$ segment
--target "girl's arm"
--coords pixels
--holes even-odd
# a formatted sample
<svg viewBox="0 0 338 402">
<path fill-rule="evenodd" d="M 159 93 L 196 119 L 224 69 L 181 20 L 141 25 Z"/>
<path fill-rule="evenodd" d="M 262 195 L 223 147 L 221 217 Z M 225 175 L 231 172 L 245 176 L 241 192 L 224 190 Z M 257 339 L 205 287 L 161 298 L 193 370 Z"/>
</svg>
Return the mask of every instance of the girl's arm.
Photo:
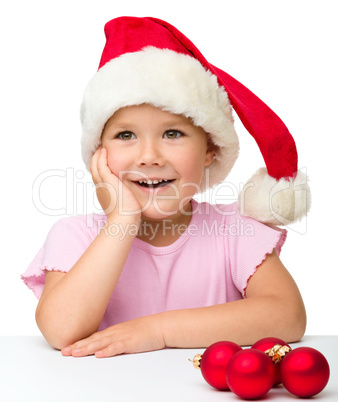
<svg viewBox="0 0 338 402">
<path fill-rule="evenodd" d="M 197 309 L 168 312 L 164 313 L 162 317 L 163 332 L 167 346 L 189 347 L 206 346 L 220 339 L 226 339 L 242 345 L 250 345 L 261 338 L 269 336 L 281 338 L 287 342 L 295 342 L 301 339 L 304 334 L 306 326 L 306 314 L 304 304 L 296 283 L 281 262 L 275 250 L 271 255 L 267 255 L 265 260 L 250 279 L 246 291 L 246 299 L 215 306 Z M 186 331 L 179 331 L 184 325 L 184 319 L 188 322 Z M 171 320 L 175 321 L 174 325 Z"/>
<path fill-rule="evenodd" d="M 92 158 L 91 170 L 94 182 L 98 185 L 98 198 L 107 215 L 107 223 L 82 256 L 68 273 L 54 272 L 47 272 L 44 289 L 36 310 L 36 322 L 48 342 L 56 348 L 61 349 L 66 346 L 92 334 L 97 330 L 102 319 L 108 303 L 123 268 L 135 235 L 135 225 L 139 225 L 139 215 L 122 216 L 118 215 L 117 192 L 121 184 L 116 176 L 112 175 L 106 163 L 106 151 L 99 149 Z M 122 199 L 124 210 L 137 211 L 139 207 L 134 198 L 127 189 L 123 188 Z M 130 230 L 124 230 L 125 236 L 110 235 L 107 227 L 113 223 L 127 229 L 130 224 L 133 229 L 133 236 Z"/>
<path fill-rule="evenodd" d="M 124 265 L 134 237 L 127 234 L 121 241 L 118 236 L 107 235 L 104 227 L 100 233 L 77 262 L 68 273 L 52 272 L 47 272 L 44 289 L 36 310 L 36 322 L 45 338 L 53 347 L 60 349 L 97 331 L 111 296 Z"/>
<path fill-rule="evenodd" d="M 294 281 L 279 259 L 275 250 L 271 255 L 267 255 L 265 260 L 250 279 L 246 291 L 246 299 L 208 307 L 192 309 L 175 310 L 141 318 L 116 325 L 94 334 L 88 338 L 69 346 L 62 351 L 64 355 L 82 356 L 94 354 L 98 357 L 105 357 L 123 353 L 132 353 L 160 349 L 166 346 L 170 347 L 191 348 L 206 347 L 219 340 L 229 340 L 242 345 L 249 345 L 264 337 L 271 336 L 278 337 L 288 342 L 298 341 L 304 335 L 306 324 L 306 315 L 304 305 L 299 291 Z"/>
</svg>

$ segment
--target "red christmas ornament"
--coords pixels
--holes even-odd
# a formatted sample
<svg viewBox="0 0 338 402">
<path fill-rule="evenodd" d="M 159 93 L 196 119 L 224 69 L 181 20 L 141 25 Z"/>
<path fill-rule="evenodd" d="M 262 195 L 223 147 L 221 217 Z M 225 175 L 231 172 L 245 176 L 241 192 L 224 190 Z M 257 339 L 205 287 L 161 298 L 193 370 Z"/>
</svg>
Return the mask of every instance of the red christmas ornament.
<svg viewBox="0 0 338 402">
<path fill-rule="evenodd" d="M 246 399 L 257 399 L 262 397 L 272 388 L 274 381 L 274 367 L 270 358 L 262 351 L 255 349 L 245 349 L 235 354 L 230 360 L 226 368 L 226 380 L 231 391 L 241 398 Z"/>
<path fill-rule="evenodd" d="M 281 377 L 284 387 L 291 393 L 297 396 L 306 398 L 314 396 L 323 390 L 327 384 L 329 379 L 330 373 L 329 365 L 325 357 L 318 350 L 308 347 L 300 347 L 291 351 L 286 355 L 281 364 Z"/>
<path fill-rule="evenodd" d="M 227 341 L 221 341 L 213 344 L 208 347 L 202 355 L 196 355 L 193 360 L 195 368 L 200 368 L 203 376 L 206 382 L 210 385 L 220 390 L 229 390 L 225 377 L 225 370 L 228 363 L 232 356 L 243 349 L 237 344 L 233 342 Z"/>
<path fill-rule="evenodd" d="M 273 337 L 268 337 L 260 340 L 253 344 L 251 348 L 256 349 L 263 351 L 262 352 L 266 353 L 275 346 L 277 345 L 286 346 L 291 350 L 290 346 L 284 341 L 279 338 Z M 280 364 L 281 360 L 281 359 L 276 358 L 274 354 L 272 352 L 270 357 L 271 357 L 274 363 L 275 376 L 274 385 L 275 386 L 281 384 Z"/>
</svg>

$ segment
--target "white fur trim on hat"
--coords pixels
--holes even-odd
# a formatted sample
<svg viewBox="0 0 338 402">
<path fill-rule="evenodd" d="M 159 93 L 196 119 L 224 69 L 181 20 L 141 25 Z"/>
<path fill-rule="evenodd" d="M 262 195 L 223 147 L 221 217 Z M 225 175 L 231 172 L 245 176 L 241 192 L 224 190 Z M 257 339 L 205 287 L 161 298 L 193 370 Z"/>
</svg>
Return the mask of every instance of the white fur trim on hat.
<svg viewBox="0 0 338 402">
<path fill-rule="evenodd" d="M 286 225 L 299 220 L 306 215 L 311 205 L 311 201 L 310 190 L 307 183 L 307 177 L 305 173 L 299 170 L 295 178 L 275 180 L 274 178 L 268 175 L 266 168 L 261 168 L 250 178 L 239 195 L 239 200 L 240 210 L 243 215 L 249 216 L 264 223 L 276 225 Z"/>
<path fill-rule="evenodd" d="M 218 85 L 217 77 L 210 72 L 204 69 L 200 62 L 192 57 L 166 49 L 160 49 L 153 47 L 147 47 L 138 52 L 126 53 L 106 63 L 93 77 L 86 88 L 81 108 L 81 119 L 83 131 L 82 138 L 82 156 L 88 170 L 89 169 L 91 157 L 100 144 L 102 131 L 106 122 L 118 109 L 128 106 L 148 103 L 175 114 L 180 114 L 191 118 L 196 126 L 200 126 L 209 134 L 217 149 L 215 159 L 209 167 L 208 184 L 205 174 L 201 186 L 201 191 L 220 183 L 225 179 L 237 159 L 239 150 L 238 138 L 234 128 L 232 110 L 227 94 L 223 88 Z"/>
</svg>

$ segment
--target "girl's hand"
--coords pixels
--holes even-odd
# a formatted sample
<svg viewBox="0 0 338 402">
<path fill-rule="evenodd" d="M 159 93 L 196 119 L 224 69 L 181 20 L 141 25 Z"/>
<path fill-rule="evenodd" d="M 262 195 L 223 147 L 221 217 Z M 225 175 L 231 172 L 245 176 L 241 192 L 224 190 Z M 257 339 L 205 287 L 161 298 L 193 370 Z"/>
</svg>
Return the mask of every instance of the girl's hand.
<svg viewBox="0 0 338 402">
<path fill-rule="evenodd" d="M 97 197 L 107 217 L 107 219 L 122 212 L 126 215 L 137 217 L 140 215 L 140 207 L 139 203 L 132 193 L 110 169 L 107 163 L 107 151 L 105 148 L 99 147 L 94 154 L 91 160 L 91 164 L 90 169 L 96 189 Z"/>
<path fill-rule="evenodd" d="M 115 325 L 98 332 L 61 350 L 62 354 L 65 356 L 81 357 L 90 355 L 94 355 L 99 358 L 105 357 L 109 357 L 125 353 L 137 353 L 162 349 L 166 346 L 164 340 L 156 315 L 139 318 Z"/>
</svg>

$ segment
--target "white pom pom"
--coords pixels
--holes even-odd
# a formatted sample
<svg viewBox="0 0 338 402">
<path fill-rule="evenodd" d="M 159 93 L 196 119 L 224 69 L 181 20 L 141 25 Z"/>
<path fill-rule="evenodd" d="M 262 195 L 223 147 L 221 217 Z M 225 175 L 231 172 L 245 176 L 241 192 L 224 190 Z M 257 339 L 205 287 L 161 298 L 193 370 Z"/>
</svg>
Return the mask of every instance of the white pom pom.
<svg viewBox="0 0 338 402">
<path fill-rule="evenodd" d="M 264 223 L 276 225 L 287 225 L 300 219 L 307 214 L 311 205 L 311 195 L 309 187 L 307 183 L 307 176 L 299 170 L 295 179 L 290 178 L 277 180 L 268 175 L 266 168 L 260 168 L 248 181 L 239 195 L 239 204 L 241 213 Z"/>
</svg>

